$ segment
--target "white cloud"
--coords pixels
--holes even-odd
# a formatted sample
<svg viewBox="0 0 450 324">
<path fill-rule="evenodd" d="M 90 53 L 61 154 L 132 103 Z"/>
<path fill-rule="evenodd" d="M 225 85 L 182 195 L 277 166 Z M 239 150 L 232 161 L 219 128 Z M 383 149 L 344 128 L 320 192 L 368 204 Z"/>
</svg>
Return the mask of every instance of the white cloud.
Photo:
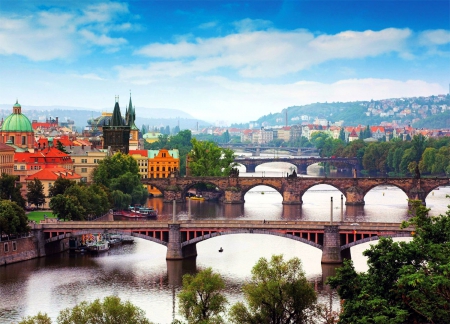
<svg viewBox="0 0 450 324">
<path fill-rule="evenodd" d="M 450 31 L 448 30 L 438 29 L 440 30 L 428 30 L 420 33 L 419 36 L 419 43 L 422 45 L 428 46 L 439 45 L 444 45 L 450 43 Z"/>
<path fill-rule="evenodd" d="M 127 6 L 119 3 L 103 3 L 89 6 L 83 11 L 72 10 L 67 12 L 60 9 L 54 9 L 46 11 L 41 11 L 25 16 L 0 14 L 0 55 L 21 55 L 35 61 L 41 61 L 57 59 L 69 59 L 88 49 L 86 45 L 90 47 L 95 46 L 115 49 L 128 42 L 123 38 L 115 38 L 108 35 L 109 31 L 132 28 L 126 23 L 115 23 L 115 17 L 128 12 Z"/>
<path fill-rule="evenodd" d="M 273 26 L 273 24 L 271 21 L 259 19 L 251 19 L 247 18 L 233 23 L 238 32 L 248 32 L 267 29 Z"/>
<path fill-rule="evenodd" d="M 411 31 L 407 29 L 388 28 L 380 31 L 366 31 L 362 32 L 350 31 L 342 32 L 335 35 L 322 35 L 316 36 L 312 33 L 304 30 L 296 30 L 287 32 L 273 30 L 248 32 L 207 39 L 198 38 L 191 42 L 185 40 L 175 43 L 164 44 L 160 43 L 150 44 L 138 50 L 136 54 L 165 60 L 172 63 L 177 69 L 182 65 L 182 70 L 178 70 L 179 74 L 210 71 L 221 68 L 230 68 L 236 71 L 243 77 L 275 77 L 304 70 L 328 61 L 336 59 L 350 59 L 371 57 L 393 52 L 406 56 L 408 52 L 406 42 L 411 35 Z M 147 70 L 150 75 L 159 74 L 160 63 L 149 63 Z M 168 75 L 172 74 L 170 64 L 166 64 L 169 68 Z"/>
</svg>

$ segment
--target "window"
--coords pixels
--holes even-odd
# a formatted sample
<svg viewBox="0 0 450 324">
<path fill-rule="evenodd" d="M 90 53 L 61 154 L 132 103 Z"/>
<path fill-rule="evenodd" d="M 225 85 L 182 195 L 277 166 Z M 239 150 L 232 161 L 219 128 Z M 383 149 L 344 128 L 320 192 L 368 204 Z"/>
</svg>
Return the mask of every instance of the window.
<svg viewBox="0 0 450 324">
<path fill-rule="evenodd" d="M 4 251 L 5 253 L 9 252 L 9 244 L 8 243 L 4 243 Z"/>
<path fill-rule="evenodd" d="M 22 136 L 22 145 L 26 145 L 26 136 Z"/>
<path fill-rule="evenodd" d="M 17 166 L 15 164 L 14 166 L 14 170 L 17 170 Z"/>
<path fill-rule="evenodd" d="M 166 153 L 162 153 L 162 157 L 166 157 Z"/>
<path fill-rule="evenodd" d="M 151 171 L 154 171 L 154 167 L 151 167 Z"/>
<path fill-rule="evenodd" d="M 81 173 L 87 173 L 87 168 L 81 168 Z"/>
<path fill-rule="evenodd" d="M 23 165 L 21 165 L 20 168 L 20 170 L 25 170 L 25 166 Z"/>
<path fill-rule="evenodd" d="M 156 167 L 156 171 L 159 171 L 159 167 Z"/>
<path fill-rule="evenodd" d="M 81 163 L 87 163 L 87 159 L 81 159 Z"/>
<path fill-rule="evenodd" d="M 17 250 L 17 245 L 16 241 L 13 241 L 12 244 L 12 250 L 15 251 Z"/>
<path fill-rule="evenodd" d="M 162 171 L 165 171 L 165 167 L 162 167 Z"/>
</svg>

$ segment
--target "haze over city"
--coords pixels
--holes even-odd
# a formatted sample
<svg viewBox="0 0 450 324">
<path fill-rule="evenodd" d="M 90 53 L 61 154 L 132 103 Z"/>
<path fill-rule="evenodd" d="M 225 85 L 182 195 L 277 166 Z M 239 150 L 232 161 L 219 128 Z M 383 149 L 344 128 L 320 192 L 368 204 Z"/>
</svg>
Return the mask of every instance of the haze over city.
<svg viewBox="0 0 450 324">
<path fill-rule="evenodd" d="M 450 3 L 446 1 L 90 1 L 7 1 L 0 2 L 0 103 L 13 105 L 17 98 L 26 112 L 27 106 L 72 106 L 90 109 L 112 109 L 116 95 L 120 95 L 120 104 L 125 108 L 131 91 L 138 115 L 146 108 L 170 108 L 182 110 L 197 118 L 209 121 L 245 122 L 290 106 L 316 102 L 349 101 L 432 95 L 448 93 L 450 69 Z"/>
</svg>

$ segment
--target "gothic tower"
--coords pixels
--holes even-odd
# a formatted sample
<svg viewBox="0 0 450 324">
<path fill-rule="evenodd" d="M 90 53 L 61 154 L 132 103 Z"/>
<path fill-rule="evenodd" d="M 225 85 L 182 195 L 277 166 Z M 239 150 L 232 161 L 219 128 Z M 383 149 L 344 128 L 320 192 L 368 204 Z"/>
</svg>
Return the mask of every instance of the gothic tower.
<svg viewBox="0 0 450 324">
<path fill-rule="evenodd" d="M 126 111 L 126 117 L 125 117 L 127 125 L 131 126 L 130 127 L 130 136 L 129 145 L 130 149 L 134 150 L 138 149 L 139 137 L 139 130 L 135 124 L 136 115 L 135 110 L 135 106 L 134 108 L 132 104 L 131 93 L 130 94 L 129 104 Z"/>
<path fill-rule="evenodd" d="M 118 96 L 116 96 L 116 100 L 114 108 L 113 114 L 108 125 L 103 126 L 103 148 L 106 149 L 110 147 L 113 152 L 119 151 L 127 155 L 129 151 L 130 131 L 130 126 L 122 117 L 118 101 Z M 130 113 L 127 109 L 127 115 Z"/>
</svg>

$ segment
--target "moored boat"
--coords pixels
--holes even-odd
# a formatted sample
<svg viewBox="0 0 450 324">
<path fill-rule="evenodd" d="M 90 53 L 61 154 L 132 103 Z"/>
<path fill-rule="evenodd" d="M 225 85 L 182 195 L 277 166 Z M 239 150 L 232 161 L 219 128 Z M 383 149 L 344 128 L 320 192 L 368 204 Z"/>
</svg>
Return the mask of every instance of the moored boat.
<svg viewBox="0 0 450 324">
<path fill-rule="evenodd" d="M 88 248 L 89 252 L 96 254 L 108 251 L 110 249 L 110 245 L 108 241 L 105 241 L 101 240 L 103 241 L 94 242 L 93 244 L 89 245 L 88 244 Z"/>
</svg>

